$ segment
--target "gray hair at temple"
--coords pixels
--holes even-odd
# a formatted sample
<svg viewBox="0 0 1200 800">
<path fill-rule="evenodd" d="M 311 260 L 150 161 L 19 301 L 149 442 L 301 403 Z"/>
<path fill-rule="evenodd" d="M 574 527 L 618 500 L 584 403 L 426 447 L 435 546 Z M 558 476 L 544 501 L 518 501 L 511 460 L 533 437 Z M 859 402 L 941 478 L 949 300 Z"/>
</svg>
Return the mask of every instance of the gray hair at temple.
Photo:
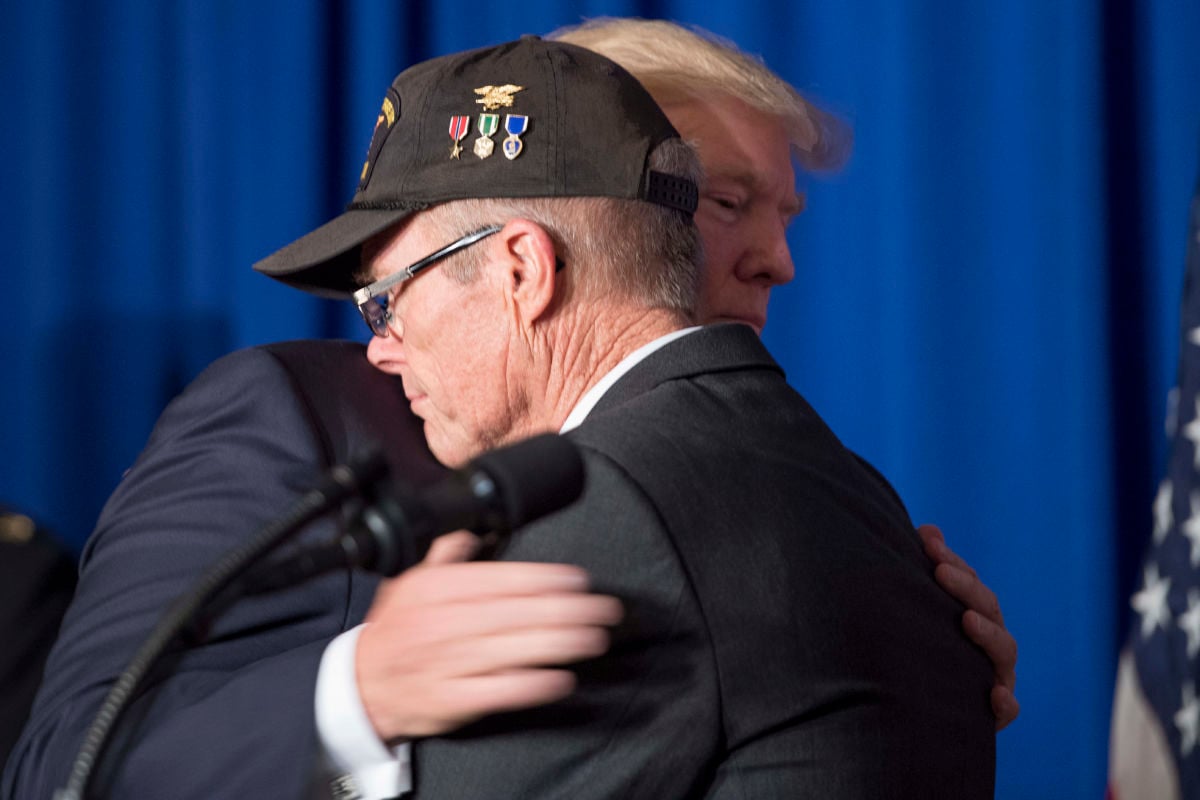
<svg viewBox="0 0 1200 800">
<path fill-rule="evenodd" d="M 524 198 L 484 198 L 443 202 L 420 213 L 444 239 L 455 238 L 484 225 L 521 218 L 536 222 L 548 232 L 565 267 L 562 277 L 562 301 L 604 302 L 619 297 L 647 308 L 669 309 L 694 322 L 700 281 L 702 244 L 691 215 L 679 210 L 643 201 L 602 197 L 532 197 Z M 704 181 L 702 167 L 693 147 L 675 137 L 662 142 L 649 154 L 649 169 L 685 178 L 699 185 Z M 453 279 L 465 284 L 475 280 L 484 260 L 483 249 L 474 249 L 453 255 L 442 269 Z"/>
<path fill-rule="evenodd" d="M 545 37 L 582 46 L 617 62 L 637 78 L 662 107 L 703 102 L 716 94 L 730 95 L 779 120 L 787 133 L 795 160 L 808 171 L 829 171 L 841 167 L 848 158 L 852 137 L 848 124 L 812 103 L 755 57 L 740 50 L 734 43 L 697 27 L 687 28 L 669 21 L 632 18 L 595 18 L 577 26 L 561 28 Z"/>
</svg>

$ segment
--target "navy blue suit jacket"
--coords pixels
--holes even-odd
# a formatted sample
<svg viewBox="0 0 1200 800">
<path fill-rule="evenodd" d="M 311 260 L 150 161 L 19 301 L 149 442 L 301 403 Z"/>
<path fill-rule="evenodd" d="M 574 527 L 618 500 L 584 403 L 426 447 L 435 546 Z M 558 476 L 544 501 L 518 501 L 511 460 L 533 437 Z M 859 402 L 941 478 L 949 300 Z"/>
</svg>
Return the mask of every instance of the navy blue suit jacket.
<svg viewBox="0 0 1200 800">
<path fill-rule="evenodd" d="M 165 409 L 146 447 L 110 498 L 83 553 L 78 591 L 47 664 L 45 679 L 26 729 L 4 774 L 6 798 L 46 798 L 65 783 L 71 762 L 104 695 L 171 601 L 190 587 L 208 566 L 288 509 L 331 466 L 384 442 L 396 474 L 421 483 L 443 472 L 426 449 L 419 421 L 412 416 L 399 382 L 369 365 L 362 345 L 345 342 L 293 342 L 240 351 L 215 362 Z M 142 717 L 111 784 L 113 798 L 303 797 L 309 791 L 318 750 L 313 709 L 315 677 L 322 652 L 331 638 L 362 621 L 378 581 L 368 574 L 343 572 L 305 584 L 304 588 L 239 602 L 219 617 L 205 645 L 187 651 L 173 666 L 169 679 L 154 678 L 130 715 Z M 331 537 L 338 522 L 332 518 L 312 527 L 306 539 Z"/>
</svg>

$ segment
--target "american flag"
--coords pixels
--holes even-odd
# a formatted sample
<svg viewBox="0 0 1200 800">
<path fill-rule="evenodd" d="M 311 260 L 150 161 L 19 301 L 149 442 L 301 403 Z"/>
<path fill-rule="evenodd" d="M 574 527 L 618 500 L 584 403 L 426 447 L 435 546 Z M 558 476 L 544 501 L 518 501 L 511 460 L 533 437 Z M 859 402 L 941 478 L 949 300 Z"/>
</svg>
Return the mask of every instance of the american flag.
<svg viewBox="0 0 1200 800">
<path fill-rule="evenodd" d="M 1200 798 L 1200 550 L 1200 184 L 1191 205 L 1186 274 L 1181 312 L 1180 353 L 1177 385 L 1170 395 L 1167 430 L 1171 443 L 1166 475 L 1160 484 L 1153 506 L 1153 536 L 1143 567 L 1140 585 L 1131 600 L 1135 621 L 1119 664 L 1110 743 L 1108 796 L 1113 800 Z"/>
</svg>

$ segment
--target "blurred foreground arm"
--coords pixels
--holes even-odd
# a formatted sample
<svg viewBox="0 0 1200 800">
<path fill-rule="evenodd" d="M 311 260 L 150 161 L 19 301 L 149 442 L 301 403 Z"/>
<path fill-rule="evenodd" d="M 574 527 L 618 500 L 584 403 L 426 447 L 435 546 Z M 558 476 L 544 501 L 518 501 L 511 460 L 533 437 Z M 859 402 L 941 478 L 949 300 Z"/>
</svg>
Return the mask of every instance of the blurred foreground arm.
<svg viewBox="0 0 1200 800">
<path fill-rule="evenodd" d="M 439 538 L 422 564 L 381 585 L 356 646 L 356 676 L 365 709 L 376 732 L 383 739 L 424 737 L 444 733 L 488 714 L 537 706 L 565 697 L 575 686 L 575 674 L 561 666 L 602 654 L 610 643 L 607 628 L 621 620 L 621 605 L 615 598 L 588 593 L 588 574 L 578 567 L 559 564 L 492 562 L 464 562 L 474 551 L 478 541 L 470 533 L 460 532 Z"/>
</svg>

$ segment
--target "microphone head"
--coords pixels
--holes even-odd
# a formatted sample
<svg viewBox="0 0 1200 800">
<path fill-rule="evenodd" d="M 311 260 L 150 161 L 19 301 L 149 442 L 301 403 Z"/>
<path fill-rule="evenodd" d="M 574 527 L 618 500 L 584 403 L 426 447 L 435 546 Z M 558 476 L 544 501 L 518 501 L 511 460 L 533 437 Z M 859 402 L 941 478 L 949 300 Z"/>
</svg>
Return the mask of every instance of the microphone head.
<svg viewBox="0 0 1200 800">
<path fill-rule="evenodd" d="M 326 475 L 323 481 L 311 491 L 322 499 L 322 508 L 331 508 L 357 495 L 372 492 L 377 484 L 387 477 L 390 470 L 389 465 L 382 451 L 377 448 L 371 448 L 363 452 L 359 452 L 348 462 L 335 465 Z"/>
<path fill-rule="evenodd" d="M 358 530 L 366 536 L 355 540 L 366 555 L 354 558 L 352 563 L 391 576 L 420 560 L 436 536 L 463 528 L 481 535 L 499 534 L 500 540 L 514 529 L 570 504 L 581 494 L 585 480 L 582 456 L 574 443 L 558 435 L 545 434 L 484 453 L 437 484 L 417 489 L 396 480 L 382 487 L 378 497 L 359 516 Z"/>
<path fill-rule="evenodd" d="M 573 442 L 558 434 L 543 434 L 480 455 L 463 471 L 477 496 L 491 495 L 489 505 L 500 514 L 498 528 L 516 528 L 566 506 L 578 498 L 583 489 L 585 478 L 583 460 L 578 448 Z"/>
</svg>

